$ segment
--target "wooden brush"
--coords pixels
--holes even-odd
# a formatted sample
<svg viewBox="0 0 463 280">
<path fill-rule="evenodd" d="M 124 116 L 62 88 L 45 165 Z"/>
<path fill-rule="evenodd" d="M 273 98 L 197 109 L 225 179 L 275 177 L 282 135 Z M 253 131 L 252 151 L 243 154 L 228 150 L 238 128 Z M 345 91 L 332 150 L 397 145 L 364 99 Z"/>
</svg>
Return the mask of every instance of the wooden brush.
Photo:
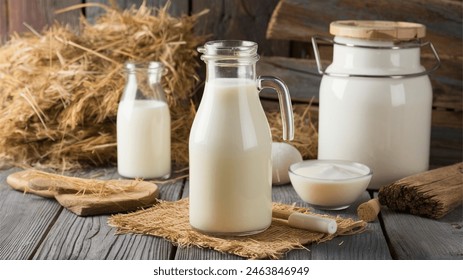
<svg viewBox="0 0 463 280">
<path fill-rule="evenodd" d="M 397 181 L 389 185 L 381 187 L 378 194 L 378 199 L 373 199 L 360 205 L 357 210 L 359 218 L 368 221 L 374 221 L 380 210 L 380 205 L 386 206 L 390 209 L 427 217 L 435 219 L 441 218 L 463 203 L 463 163 L 459 163 L 453 165 L 432 170 L 407 177 Z"/>
</svg>

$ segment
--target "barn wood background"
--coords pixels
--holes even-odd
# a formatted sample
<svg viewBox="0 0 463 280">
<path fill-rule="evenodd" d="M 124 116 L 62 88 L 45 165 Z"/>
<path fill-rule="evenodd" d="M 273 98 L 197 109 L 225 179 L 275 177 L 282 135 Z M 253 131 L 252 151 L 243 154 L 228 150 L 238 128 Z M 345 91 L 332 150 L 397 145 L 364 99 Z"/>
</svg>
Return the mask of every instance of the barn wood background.
<svg viewBox="0 0 463 280">
<path fill-rule="evenodd" d="M 270 74 L 278 76 L 288 83 L 294 102 L 303 104 L 314 98 L 311 109 L 315 118 L 317 114 L 319 77 L 315 73 L 315 64 L 309 41 L 311 36 L 317 34 L 328 35 L 329 23 L 334 20 L 349 19 L 412 21 L 424 24 L 427 28 L 427 37 L 436 47 L 442 60 L 442 67 L 431 76 L 434 91 L 433 104 L 431 152 L 431 165 L 435 167 L 462 161 L 462 136 L 463 107 L 462 103 L 463 77 L 462 19 L 463 3 L 458 0 L 367 0 L 363 1 L 345 0 L 306 1 L 302 0 L 258 0 L 254 1 L 234 0 L 171 0 L 169 11 L 172 15 L 193 14 L 209 8 L 209 13 L 201 18 L 195 31 L 199 34 L 209 34 L 211 39 L 245 39 L 257 42 L 262 59 L 258 64 L 258 74 Z M 142 0 L 98 0 L 93 1 L 77 0 L 0 0 L 0 39 L 4 43 L 12 33 L 29 31 L 24 23 L 39 31 L 57 21 L 79 28 L 79 17 L 84 16 L 91 21 L 104 11 L 99 8 L 89 7 L 62 14 L 54 14 L 55 10 L 78 4 L 96 2 L 107 4 L 114 1 L 121 8 L 141 5 Z M 321 46 L 321 53 L 327 65 L 331 59 L 331 46 Z M 429 67 L 434 63 L 430 51 L 423 50 L 422 63 Z M 147 5 L 159 7 L 166 5 L 167 0 L 146 0 Z M 264 105 L 274 109 L 275 102 L 266 100 Z"/>
</svg>

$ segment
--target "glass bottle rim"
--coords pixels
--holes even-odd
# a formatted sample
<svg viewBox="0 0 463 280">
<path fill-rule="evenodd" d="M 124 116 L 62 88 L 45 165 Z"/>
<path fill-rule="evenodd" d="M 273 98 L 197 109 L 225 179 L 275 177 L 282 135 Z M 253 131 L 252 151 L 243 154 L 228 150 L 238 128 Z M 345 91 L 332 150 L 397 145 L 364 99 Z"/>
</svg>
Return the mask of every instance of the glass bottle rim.
<svg viewBox="0 0 463 280">
<path fill-rule="evenodd" d="M 125 63 L 124 68 L 129 73 L 141 70 L 151 72 L 159 72 L 163 73 L 164 67 L 164 66 L 161 62 L 155 61 L 143 62 L 133 61 L 129 61 Z"/>
<path fill-rule="evenodd" d="M 218 40 L 206 42 L 203 46 L 197 48 L 198 52 L 202 53 L 201 59 L 204 60 L 244 59 L 255 61 L 259 60 L 259 56 L 257 53 L 258 46 L 257 43 L 251 41 L 237 40 Z"/>
</svg>

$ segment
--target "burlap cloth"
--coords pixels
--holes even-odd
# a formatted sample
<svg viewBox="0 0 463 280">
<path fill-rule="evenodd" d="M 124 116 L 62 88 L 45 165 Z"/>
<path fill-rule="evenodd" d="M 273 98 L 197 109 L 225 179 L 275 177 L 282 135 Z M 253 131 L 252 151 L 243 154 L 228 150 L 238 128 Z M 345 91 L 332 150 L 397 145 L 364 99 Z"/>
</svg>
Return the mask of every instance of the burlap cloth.
<svg viewBox="0 0 463 280">
<path fill-rule="evenodd" d="M 108 224 L 117 228 L 116 234 L 134 233 L 162 237 L 181 247 L 194 246 L 213 249 L 251 259 L 278 259 L 285 253 L 293 249 L 302 249 L 306 245 L 316 242 L 318 243 L 330 240 L 339 235 L 349 235 L 363 232 L 367 222 L 324 215 L 320 215 L 330 217 L 336 220 L 338 228 L 336 234 L 327 234 L 298 229 L 290 227 L 283 220 L 273 219 L 270 227 L 262 233 L 245 237 L 218 237 L 206 235 L 193 230 L 189 223 L 189 202 L 187 198 L 177 201 L 161 201 L 151 208 L 127 214 L 119 214 L 112 216 L 108 219 Z M 309 209 L 285 204 L 273 203 L 273 209 L 298 211 L 304 213 L 310 212 Z"/>
</svg>

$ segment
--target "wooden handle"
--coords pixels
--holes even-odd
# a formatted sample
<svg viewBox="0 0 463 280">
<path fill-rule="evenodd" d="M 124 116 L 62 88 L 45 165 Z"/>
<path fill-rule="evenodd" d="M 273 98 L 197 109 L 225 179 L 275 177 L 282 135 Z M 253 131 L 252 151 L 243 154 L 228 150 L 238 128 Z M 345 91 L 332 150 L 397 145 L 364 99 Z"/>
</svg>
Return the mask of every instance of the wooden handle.
<svg viewBox="0 0 463 280">
<path fill-rule="evenodd" d="M 378 198 L 375 198 L 361 204 L 357 209 L 357 214 L 359 218 L 360 219 L 369 222 L 375 221 L 380 211 L 380 204 Z"/>
<path fill-rule="evenodd" d="M 337 222 L 333 219 L 326 218 L 316 215 L 305 214 L 297 212 L 285 210 L 273 210 L 272 213 L 273 218 L 287 221 L 288 225 L 295 228 L 304 229 L 311 231 L 333 234 L 337 231 Z"/>
<path fill-rule="evenodd" d="M 279 219 L 281 219 L 288 220 L 289 216 L 293 213 L 295 213 L 294 211 L 284 210 L 278 210 L 274 209 L 272 212 L 272 217 Z"/>
<path fill-rule="evenodd" d="M 291 214 L 288 220 L 289 225 L 296 228 L 305 229 L 312 231 L 320 232 L 324 233 L 333 234 L 337 231 L 337 222 L 333 219 L 321 217 L 322 216 L 303 214 L 298 212 Z"/>
<path fill-rule="evenodd" d="M 28 186 L 31 190 L 38 191 L 45 191 L 54 192 L 56 196 L 56 194 L 74 194 L 79 192 L 78 188 L 73 187 L 73 185 L 66 181 L 57 179 L 41 178 L 33 178 L 29 181 Z"/>
</svg>

